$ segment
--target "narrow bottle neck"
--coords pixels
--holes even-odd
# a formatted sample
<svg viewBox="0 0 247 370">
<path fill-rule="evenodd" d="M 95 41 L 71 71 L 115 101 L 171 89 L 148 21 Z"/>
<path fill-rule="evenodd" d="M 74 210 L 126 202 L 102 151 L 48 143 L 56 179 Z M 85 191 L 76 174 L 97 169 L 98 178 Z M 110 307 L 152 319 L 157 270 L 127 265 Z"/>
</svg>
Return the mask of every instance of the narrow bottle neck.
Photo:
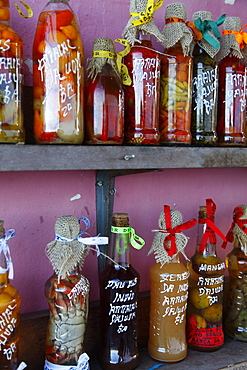
<svg viewBox="0 0 247 370">
<path fill-rule="evenodd" d="M 197 251 L 205 256 L 212 255 L 216 255 L 216 244 L 211 244 L 209 240 L 208 238 L 203 252 L 201 252 L 199 251 L 202 239 L 206 231 L 207 225 L 206 223 L 200 224 L 202 223 L 198 223 L 197 236 Z"/>
<path fill-rule="evenodd" d="M 2 249 L 0 251 L 0 268 L 4 270 L 8 269 L 7 268 L 7 262 L 6 257 Z M 9 281 L 8 275 L 8 271 L 4 271 L 6 272 L 0 272 L 0 287 L 6 285 Z M 0 247 L 1 245 L 1 240 L 5 238 L 4 234 L 0 233 Z"/>
<path fill-rule="evenodd" d="M 125 234 L 119 233 L 112 233 L 111 240 L 112 257 L 115 262 L 122 266 L 129 266 L 130 264 L 130 234 L 128 233 L 123 233 Z"/>
<path fill-rule="evenodd" d="M 151 35 L 143 33 L 141 30 L 138 30 L 137 35 L 137 39 L 140 41 L 135 43 L 137 44 L 135 45 L 140 45 L 152 48 L 152 46 Z"/>
</svg>

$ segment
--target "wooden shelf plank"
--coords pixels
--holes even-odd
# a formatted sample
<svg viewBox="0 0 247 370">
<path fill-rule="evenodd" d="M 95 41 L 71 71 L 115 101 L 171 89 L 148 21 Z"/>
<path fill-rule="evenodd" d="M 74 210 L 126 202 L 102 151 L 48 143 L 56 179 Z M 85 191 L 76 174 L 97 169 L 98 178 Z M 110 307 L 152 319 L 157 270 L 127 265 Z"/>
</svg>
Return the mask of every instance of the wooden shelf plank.
<svg viewBox="0 0 247 370">
<path fill-rule="evenodd" d="M 66 146 L 54 145 L 21 145 L 1 144 L 0 149 L 1 162 L 0 165 L 0 171 L 34 171 L 67 170 L 121 170 L 179 168 L 209 168 L 232 167 L 247 167 L 247 148 L 219 147 L 167 147 L 157 146 L 153 147 L 129 146 L 74 146 L 70 145 Z M 126 156 L 134 157 L 126 161 Z"/>
</svg>

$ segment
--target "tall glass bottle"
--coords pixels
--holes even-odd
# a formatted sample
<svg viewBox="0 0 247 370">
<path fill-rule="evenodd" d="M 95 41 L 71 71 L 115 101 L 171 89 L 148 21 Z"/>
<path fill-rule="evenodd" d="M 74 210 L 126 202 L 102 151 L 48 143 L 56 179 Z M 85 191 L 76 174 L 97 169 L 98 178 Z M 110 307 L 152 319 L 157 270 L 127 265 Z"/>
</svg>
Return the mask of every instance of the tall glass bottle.
<svg viewBox="0 0 247 370">
<path fill-rule="evenodd" d="M 84 245 L 77 240 L 80 230 L 78 220 L 73 216 L 62 216 L 57 219 L 55 226 L 56 239 L 48 244 L 46 250 L 48 256 L 54 268 L 54 274 L 45 282 L 45 294 L 48 304 L 50 313 L 46 336 L 45 359 L 45 369 L 54 369 L 54 365 L 78 366 L 81 362 L 87 364 L 88 360 L 88 356 L 84 351 L 84 337 L 88 314 L 88 298 L 90 285 L 88 279 L 80 273 L 80 268 L 87 253 Z"/>
<path fill-rule="evenodd" d="M 224 344 L 224 336 L 222 324 L 223 306 L 223 287 L 225 263 L 217 256 L 216 249 L 216 240 L 214 226 L 214 204 L 209 202 L 209 205 L 200 207 L 199 215 L 196 252 L 192 257 L 187 266 L 190 273 L 189 282 L 189 291 L 187 321 L 187 338 L 189 346 L 195 350 L 204 351 L 213 351 L 218 349 Z M 209 212 L 207 208 L 212 206 Z"/>
<path fill-rule="evenodd" d="M 156 145 L 160 143 L 159 124 L 159 107 L 160 85 L 160 77 L 161 59 L 160 55 L 153 47 L 151 41 L 151 36 L 139 31 L 138 41 L 136 41 L 130 52 L 124 58 L 124 63 L 128 69 L 129 75 L 132 81 L 131 85 L 125 87 L 125 138 L 124 142 L 127 144 L 149 144 Z"/>
<path fill-rule="evenodd" d="M 247 242 L 247 205 L 240 205 L 234 209 L 233 216 L 233 225 L 228 234 L 229 236 L 228 241 L 234 242 L 233 248 L 226 258 L 226 263 L 229 273 L 229 286 L 226 297 L 226 306 L 224 324 L 224 329 L 227 335 L 228 335 L 234 339 L 242 341 L 247 341 L 247 300 L 246 296 L 247 282 L 247 252 L 246 248 Z"/>
<path fill-rule="evenodd" d="M 100 363 L 103 369 L 107 370 L 114 369 L 124 369 L 128 370 L 133 369 L 138 365 L 139 353 L 137 339 L 137 308 L 140 277 L 138 273 L 132 266 L 130 262 L 130 231 L 128 214 L 124 213 L 116 213 L 112 215 L 111 242 L 112 256 L 117 265 L 111 262 L 100 274 L 100 342 L 101 346 L 100 353 Z"/>
<path fill-rule="evenodd" d="M 6 247 L 6 239 L 4 227 L 4 221 L 0 220 L 0 225 L 0 315 L 1 319 L 0 334 L 0 364 L 1 370 L 16 370 L 18 366 L 19 331 L 20 321 L 20 312 L 21 298 L 18 292 L 9 281 L 9 274 L 11 267 L 11 261 L 9 257 L 9 253 Z"/>
<path fill-rule="evenodd" d="M 21 38 L 10 26 L 10 21 L 9 0 L 4 0 L 0 2 L 0 56 L 1 60 L 0 71 L 1 75 L 0 90 L 0 143 L 25 143 L 25 136 L 23 119 L 22 98 L 23 76 L 23 42 Z"/>
<path fill-rule="evenodd" d="M 223 34 L 221 42 L 221 48 L 217 57 L 219 65 L 219 88 L 218 111 L 218 118 L 217 131 L 219 140 L 218 143 L 221 146 L 246 146 L 246 79 L 247 75 L 246 68 L 242 53 L 240 48 L 241 42 L 239 44 L 236 38 L 236 34 L 241 31 L 241 19 L 237 17 L 227 17 L 223 25 Z"/>
<path fill-rule="evenodd" d="M 84 55 L 83 46 L 76 17 L 69 5 L 68 0 L 50 0 L 40 14 L 39 17 L 33 44 L 33 86 L 34 108 L 34 135 L 35 139 L 38 144 L 81 144 L 84 138 L 83 105 L 84 83 Z"/>
<path fill-rule="evenodd" d="M 218 138 L 216 130 L 217 124 L 217 113 L 218 91 L 218 65 L 215 60 L 215 56 L 218 51 L 219 43 L 212 33 L 206 31 L 204 35 L 210 33 L 209 37 L 201 40 L 195 43 L 192 56 L 193 60 L 192 98 L 192 120 L 191 124 L 192 138 L 192 144 L 198 145 L 217 146 Z M 203 22 L 212 22 L 212 14 L 209 12 L 200 11 L 193 14 L 193 20 L 201 31 L 204 27 Z M 202 20 L 202 28 L 199 27 L 199 21 Z M 212 45 L 207 41 L 208 39 L 212 40 Z"/>
<path fill-rule="evenodd" d="M 161 213 L 159 220 L 159 229 L 155 235 L 151 251 L 155 253 L 156 262 L 150 267 L 150 317 L 148 347 L 148 352 L 150 356 L 156 360 L 166 362 L 175 362 L 180 361 L 187 356 L 186 325 L 186 315 L 188 292 L 188 281 L 189 273 L 187 269 L 180 260 L 180 255 L 187 243 L 187 239 L 181 230 L 191 227 L 195 224 L 196 220 L 189 222 L 188 227 L 182 227 L 182 216 L 180 212 L 176 210 L 171 210 L 165 205 L 165 211 Z"/>
<path fill-rule="evenodd" d="M 87 70 L 88 76 L 85 87 L 86 96 L 85 107 L 85 143 L 92 144 L 108 144 L 122 145 L 124 138 L 124 93 L 120 75 L 117 68 L 116 59 L 116 51 L 112 40 L 105 38 L 97 38 L 93 44 L 93 56 L 90 60 Z"/>
<path fill-rule="evenodd" d="M 159 116 L 160 124 L 160 143 L 168 145 L 187 145 L 191 144 L 192 137 L 191 132 L 192 84 L 192 71 L 193 61 L 191 56 L 189 55 L 193 38 L 191 32 L 185 24 L 187 13 L 184 4 L 180 3 L 173 3 L 166 6 L 165 25 L 162 32 L 164 36 L 164 44 L 165 48 L 164 53 L 161 58 L 161 75 L 160 98 L 160 112 Z"/>
</svg>

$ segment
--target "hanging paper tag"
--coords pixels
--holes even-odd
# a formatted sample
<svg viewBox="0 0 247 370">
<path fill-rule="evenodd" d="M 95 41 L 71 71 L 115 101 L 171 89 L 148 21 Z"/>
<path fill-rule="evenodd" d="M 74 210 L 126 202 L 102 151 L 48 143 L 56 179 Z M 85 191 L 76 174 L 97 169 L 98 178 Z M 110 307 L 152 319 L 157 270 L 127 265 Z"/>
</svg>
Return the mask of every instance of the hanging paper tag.
<svg viewBox="0 0 247 370">
<path fill-rule="evenodd" d="M 145 241 L 140 237 L 135 234 L 135 230 L 133 228 L 129 227 L 119 227 L 111 226 L 111 231 L 112 233 L 123 234 L 130 234 L 130 243 L 134 248 L 139 250 L 145 245 Z M 123 254 L 125 252 L 118 248 L 118 250 L 119 254 Z M 126 247 L 125 250 L 127 249 Z"/>
<path fill-rule="evenodd" d="M 75 366 L 69 365 L 71 366 L 63 365 L 59 365 L 51 363 L 50 362 L 46 360 L 45 363 L 44 370 L 88 370 L 90 369 L 89 364 L 89 358 L 87 354 L 85 353 L 84 353 L 79 357 L 78 364 Z"/>
<path fill-rule="evenodd" d="M 16 2 L 14 4 L 19 14 L 24 18 L 31 18 L 33 15 L 33 11 L 31 7 L 27 4 L 24 2 L 20 0 L 18 1 L 27 9 L 28 13 L 26 16 L 23 12 L 22 12 L 20 8 Z"/>
</svg>

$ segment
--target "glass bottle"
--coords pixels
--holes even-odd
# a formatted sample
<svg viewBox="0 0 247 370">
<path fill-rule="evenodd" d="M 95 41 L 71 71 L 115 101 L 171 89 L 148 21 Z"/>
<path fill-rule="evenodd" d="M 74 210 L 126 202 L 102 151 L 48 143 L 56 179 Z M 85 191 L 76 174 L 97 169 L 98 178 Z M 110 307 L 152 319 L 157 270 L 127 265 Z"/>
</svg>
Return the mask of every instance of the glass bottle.
<svg viewBox="0 0 247 370">
<path fill-rule="evenodd" d="M 0 73 L 1 73 L 0 92 L 0 143 L 25 143 L 25 137 L 23 117 L 22 100 L 23 74 L 23 42 L 21 38 L 10 26 L 10 19 L 9 0 L 3 0 L 0 4 L 0 56 L 1 60 Z"/>
<path fill-rule="evenodd" d="M 87 320 L 88 312 L 88 305 L 89 283 L 88 279 L 81 275 L 78 268 L 69 274 L 63 279 L 58 279 L 58 275 L 54 273 L 47 281 L 45 285 L 45 294 L 49 306 L 50 314 L 46 338 L 46 347 L 45 352 L 47 361 L 52 364 L 63 365 L 77 365 L 79 358 L 84 352 L 83 343 Z"/>
<path fill-rule="evenodd" d="M 187 355 L 186 326 L 186 313 L 188 293 L 188 278 L 189 274 L 187 269 L 182 262 L 181 263 L 179 253 L 174 256 L 170 262 L 166 263 L 162 266 L 161 263 L 154 263 L 150 269 L 150 322 L 149 329 L 148 352 L 151 357 L 158 361 L 171 362 L 175 362 L 184 359 Z"/>
<path fill-rule="evenodd" d="M 33 44 L 33 86 L 34 108 L 34 135 L 35 139 L 38 144 L 82 144 L 84 137 L 83 106 L 84 82 L 84 63 L 83 59 L 84 55 L 83 46 L 76 17 L 69 5 L 67 0 L 50 0 L 40 14 L 39 17 Z"/>
<path fill-rule="evenodd" d="M 192 68 L 193 62 L 191 57 L 184 55 L 180 42 L 164 51 L 167 55 L 162 55 L 161 70 L 160 104 L 160 144 L 191 144 L 192 137 L 191 132 L 191 118 L 192 96 Z"/>
<path fill-rule="evenodd" d="M 199 216 L 197 238 L 197 246 L 195 254 L 192 257 L 187 266 L 190 273 L 189 282 L 189 292 L 187 318 L 187 338 L 190 348 L 201 351 L 213 351 L 218 349 L 224 344 L 224 336 L 222 324 L 223 304 L 223 287 L 225 263 L 217 256 L 216 249 L 216 238 L 211 239 L 207 239 L 205 247 L 201 247 L 202 240 L 205 236 L 207 228 L 207 207 L 201 206 L 199 212 Z M 214 222 L 214 214 L 210 214 L 209 218 L 211 222 Z M 209 233 L 212 233 L 212 229 L 210 229 Z"/>
<path fill-rule="evenodd" d="M 218 91 L 218 67 L 217 63 L 199 44 L 195 44 L 192 57 L 193 57 L 193 68 L 192 91 L 192 119 L 191 124 L 192 140 L 192 144 L 198 145 L 217 146 L 218 138 L 216 130 L 217 124 L 217 113 Z"/>
<path fill-rule="evenodd" d="M 241 19 L 237 17 L 227 17 L 223 25 L 223 32 L 227 33 L 222 35 L 221 49 L 226 50 L 218 64 L 219 66 L 219 88 L 218 111 L 218 123 L 217 128 L 218 138 L 218 145 L 223 146 L 246 146 L 246 78 L 247 76 L 245 63 L 238 43 L 235 38 L 237 32 L 241 30 Z"/>
<path fill-rule="evenodd" d="M 124 138 L 124 93 L 120 76 L 117 72 L 117 67 L 115 59 L 115 49 L 113 43 L 110 39 L 102 38 L 95 40 L 93 49 L 95 53 L 101 49 L 104 45 L 104 53 L 109 53 L 108 57 L 101 58 L 102 60 L 102 68 L 93 76 L 89 75 L 88 79 L 85 86 L 86 97 L 85 108 L 85 143 L 90 144 L 108 144 L 122 145 Z M 91 62 L 93 65 L 94 60 L 100 58 L 96 57 L 92 57 Z M 111 54 L 113 56 L 110 60 Z M 88 69 L 90 71 L 90 65 Z"/>
<path fill-rule="evenodd" d="M 247 341 L 247 301 L 246 297 L 247 281 L 247 252 L 246 247 L 247 235 L 246 231 L 247 221 L 246 222 L 247 214 L 247 205 L 242 205 L 235 208 L 234 212 L 234 216 L 233 239 L 234 243 L 232 251 L 226 256 L 226 266 L 229 272 L 229 285 L 226 297 L 226 305 L 224 325 L 225 333 L 232 338 L 241 341 Z"/>
<path fill-rule="evenodd" d="M 126 144 L 143 145 L 156 145 L 160 143 L 159 122 L 159 108 L 160 86 L 160 78 L 161 58 L 158 52 L 153 47 L 151 41 L 151 36 L 145 34 L 141 31 L 138 31 L 139 36 L 131 50 L 124 58 L 124 63 L 128 69 L 129 75 L 132 81 L 131 85 L 125 87 L 125 137 L 124 141 Z"/>
<path fill-rule="evenodd" d="M 0 220 L 0 225 L 0 318 L 1 322 L 0 331 L 0 358 L 1 370 L 16 370 L 18 366 L 19 331 L 20 321 L 20 312 L 21 298 L 18 292 L 9 281 L 9 274 L 11 261 L 10 261 L 8 252 L 6 251 L 5 244 L 6 243 L 4 225 L 4 221 Z"/>
<path fill-rule="evenodd" d="M 129 221 L 128 214 L 124 213 L 114 213 L 112 217 L 111 239 L 110 241 L 113 258 L 117 265 L 112 262 L 101 272 L 100 277 L 100 341 L 101 345 L 100 354 L 100 363 L 103 369 L 107 370 L 112 369 L 133 369 L 138 365 L 139 355 L 137 340 L 137 304 L 140 278 L 138 273 L 132 266 L 130 262 L 130 240 Z"/>
</svg>

